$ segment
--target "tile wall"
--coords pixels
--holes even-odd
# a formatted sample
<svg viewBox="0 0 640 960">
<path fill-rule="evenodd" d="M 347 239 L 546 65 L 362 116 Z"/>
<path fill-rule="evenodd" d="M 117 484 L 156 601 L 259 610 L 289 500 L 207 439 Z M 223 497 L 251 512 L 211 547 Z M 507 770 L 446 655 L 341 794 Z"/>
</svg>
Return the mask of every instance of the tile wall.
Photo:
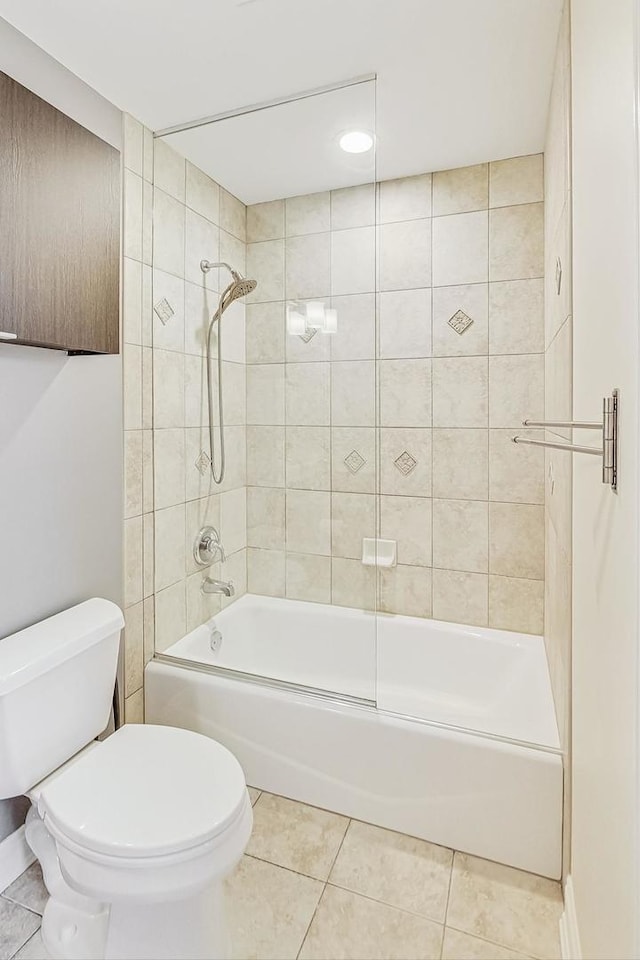
<svg viewBox="0 0 640 960">
<path fill-rule="evenodd" d="M 381 610 L 537 633 L 543 629 L 544 529 L 544 457 L 538 449 L 514 446 L 509 439 L 525 417 L 541 419 L 544 407 L 543 159 L 539 155 L 391 181 L 253 205 L 247 208 L 247 271 L 259 283 L 246 308 L 248 588 L 251 592 L 373 609 L 377 597 Z M 285 301 L 318 298 L 338 311 L 338 333 L 304 338 L 286 333 Z M 360 563 L 362 538 L 377 535 L 398 541 L 398 565 L 378 576 Z"/>
<path fill-rule="evenodd" d="M 141 719 L 143 667 L 155 650 L 162 651 L 221 608 L 220 596 L 203 597 L 199 589 L 204 575 L 234 580 L 237 598 L 246 591 L 245 450 L 246 446 L 244 304 L 236 303 L 225 313 L 223 343 L 227 461 L 227 475 L 221 487 L 214 486 L 209 470 L 204 348 L 207 324 L 217 306 L 219 285 L 229 281 L 216 270 L 204 275 L 200 269 L 200 259 L 227 260 L 242 272 L 245 268 L 245 206 L 164 143 L 156 140 L 133 118 L 125 117 L 125 187 L 123 301 L 125 428 L 126 703 L 128 720 Z M 197 531 L 207 523 L 218 527 L 227 555 L 226 563 L 201 572 L 191 557 Z"/>
<path fill-rule="evenodd" d="M 571 247 L 571 88 L 569 4 L 565 5 L 559 36 L 549 114 L 545 155 L 545 420 L 572 420 L 572 360 L 573 341 Z M 572 455 L 547 449 L 545 462 L 546 496 L 545 530 L 546 538 L 545 638 L 559 731 L 567 769 L 570 739 L 572 603 Z M 570 824 L 570 777 L 565 780 L 565 855 L 569 850 Z M 573 431 L 558 430 L 548 433 L 548 440 L 571 439 Z M 596 435 L 576 436 L 576 442 L 597 443 Z"/>
</svg>

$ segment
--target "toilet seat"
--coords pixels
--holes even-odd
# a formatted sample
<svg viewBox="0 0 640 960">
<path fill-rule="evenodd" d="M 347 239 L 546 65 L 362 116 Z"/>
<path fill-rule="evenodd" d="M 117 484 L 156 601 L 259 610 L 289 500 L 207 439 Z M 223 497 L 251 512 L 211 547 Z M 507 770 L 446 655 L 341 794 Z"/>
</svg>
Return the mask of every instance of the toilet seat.
<svg viewBox="0 0 640 960">
<path fill-rule="evenodd" d="M 203 735 L 176 728 L 148 725 L 126 725 L 42 786 L 37 801 L 38 813 L 56 842 L 61 869 L 74 888 L 85 895 L 101 900 L 147 900 L 182 897 L 218 874 L 222 875 L 239 859 L 251 833 L 252 815 L 243 772 L 237 760 L 225 747 Z"/>
</svg>

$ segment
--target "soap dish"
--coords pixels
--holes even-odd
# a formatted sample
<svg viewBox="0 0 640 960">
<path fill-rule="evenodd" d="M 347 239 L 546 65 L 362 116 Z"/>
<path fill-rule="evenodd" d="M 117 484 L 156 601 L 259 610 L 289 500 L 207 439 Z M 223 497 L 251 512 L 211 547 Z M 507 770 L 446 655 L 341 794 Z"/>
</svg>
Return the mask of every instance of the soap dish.
<svg viewBox="0 0 640 960">
<path fill-rule="evenodd" d="M 364 538 L 362 544 L 362 563 L 369 566 L 388 567 L 396 566 L 397 561 L 397 544 L 395 540 L 388 540 L 373 538 Z"/>
</svg>

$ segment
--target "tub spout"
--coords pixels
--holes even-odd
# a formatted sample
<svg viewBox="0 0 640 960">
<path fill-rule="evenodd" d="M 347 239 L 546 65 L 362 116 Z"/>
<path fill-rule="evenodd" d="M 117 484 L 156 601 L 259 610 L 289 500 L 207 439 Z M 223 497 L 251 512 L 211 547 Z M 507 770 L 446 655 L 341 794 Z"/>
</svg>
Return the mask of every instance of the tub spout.
<svg viewBox="0 0 640 960">
<path fill-rule="evenodd" d="M 227 597 L 232 597 L 235 593 L 235 589 L 233 581 L 223 581 L 207 577 L 202 581 L 201 592 L 204 594 L 220 594 Z"/>
</svg>

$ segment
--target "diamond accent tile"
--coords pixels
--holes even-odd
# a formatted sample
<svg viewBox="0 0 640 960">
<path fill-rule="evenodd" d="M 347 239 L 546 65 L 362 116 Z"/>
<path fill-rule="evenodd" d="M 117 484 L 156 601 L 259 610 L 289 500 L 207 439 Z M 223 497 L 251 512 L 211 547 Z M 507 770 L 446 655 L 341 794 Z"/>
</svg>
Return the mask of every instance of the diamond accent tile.
<svg viewBox="0 0 640 960">
<path fill-rule="evenodd" d="M 344 459 L 344 463 L 352 474 L 357 474 L 362 467 L 366 464 L 366 460 L 354 448 Z"/>
<path fill-rule="evenodd" d="M 163 325 L 166 325 L 175 313 L 171 305 L 166 298 L 163 298 L 154 305 L 154 311 Z"/>
<path fill-rule="evenodd" d="M 458 310 L 448 321 L 449 326 L 451 326 L 454 331 L 460 335 L 464 333 L 474 321 L 463 310 Z"/>
<path fill-rule="evenodd" d="M 405 451 L 394 461 L 395 466 L 403 476 L 408 476 L 414 469 L 417 465 L 417 462 L 409 452 Z"/>
<path fill-rule="evenodd" d="M 305 343 L 309 343 L 316 334 L 318 332 L 317 328 L 310 328 L 303 334 L 298 334 L 299 338 Z"/>
<path fill-rule="evenodd" d="M 203 450 L 202 450 L 197 458 L 194 463 L 200 474 L 204 476 L 208 470 L 211 462 L 208 454 Z"/>
</svg>

